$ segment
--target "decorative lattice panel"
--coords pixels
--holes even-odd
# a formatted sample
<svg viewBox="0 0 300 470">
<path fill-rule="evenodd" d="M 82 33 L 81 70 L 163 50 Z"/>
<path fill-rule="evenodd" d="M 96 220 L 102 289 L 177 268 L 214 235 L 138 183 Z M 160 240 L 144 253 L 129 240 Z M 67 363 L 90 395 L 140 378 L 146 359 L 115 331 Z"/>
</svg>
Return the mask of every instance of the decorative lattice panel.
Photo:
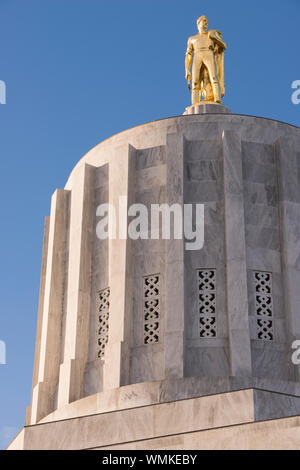
<svg viewBox="0 0 300 470">
<path fill-rule="evenodd" d="M 143 278 L 143 286 L 144 290 L 143 294 L 144 322 L 144 344 L 150 344 L 159 342 L 160 326 L 160 277 L 159 273 L 154 275 L 148 276 Z"/>
<path fill-rule="evenodd" d="M 110 289 L 106 288 L 98 292 L 98 311 L 97 344 L 97 353 L 99 358 L 103 358 L 105 353 L 105 348 L 108 341 L 109 329 L 109 316 L 110 294 Z"/>
<path fill-rule="evenodd" d="M 198 303 L 199 325 L 199 336 L 202 338 L 212 338 L 216 337 L 217 333 L 216 308 L 216 273 L 215 269 L 200 269 L 197 271 L 198 291 Z"/>
<path fill-rule="evenodd" d="M 274 335 L 273 324 L 273 310 L 272 287 L 272 274 L 268 272 L 264 272 L 256 271 L 254 274 L 255 302 L 255 307 L 257 331 L 257 338 L 265 340 L 273 340 Z"/>
</svg>

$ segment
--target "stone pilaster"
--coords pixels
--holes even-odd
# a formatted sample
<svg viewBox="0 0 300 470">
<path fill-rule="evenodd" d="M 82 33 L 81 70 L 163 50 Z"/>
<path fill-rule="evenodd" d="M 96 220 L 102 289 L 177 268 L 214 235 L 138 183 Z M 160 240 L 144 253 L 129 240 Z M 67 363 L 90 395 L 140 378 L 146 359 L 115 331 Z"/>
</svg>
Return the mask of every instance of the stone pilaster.
<svg viewBox="0 0 300 470">
<path fill-rule="evenodd" d="M 49 237 L 49 229 L 50 217 L 45 217 L 44 229 L 43 250 L 42 258 L 41 275 L 40 283 L 39 302 L 38 310 L 37 331 L 36 336 L 35 355 L 33 376 L 32 389 L 37 385 L 38 381 L 39 367 L 39 363 L 41 343 L 41 339 L 43 318 L 44 301 L 45 291 L 45 283 L 47 264 L 48 245 Z M 26 411 L 26 415 L 25 424 L 31 424 L 31 407 L 27 407 Z"/>
<path fill-rule="evenodd" d="M 43 246 L 42 263 L 41 271 L 40 290 L 39 295 L 38 318 L 37 331 L 35 351 L 35 357 L 33 377 L 33 387 L 38 383 L 39 367 L 39 362 L 41 343 L 41 339 L 43 319 L 44 300 L 45 294 L 45 286 L 47 263 L 48 247 L 49 237 L 49 233 L 50 217 L 45 217 L 44 232 Z"/>
<path fill-rule="evenodd" d="M 135 188 L 134 184 L 135 168 L 135 150 L 131 145 L 116 149 L 114 156 L 110 162 L 109 193 L 109 203 L 113 205 L 116 211 L 117 219 L 119 219 L 119 197 L 125 197 L 124 212 L 121 217 L 121 223 L 124 230 L 123 237 L 119 237 L 119 224 L 117 224 L 117 233 L 116 239 L 109 240 L 109 273 L 110 295 L 109 332 L 109 338 L 105 353 L 104 376 L 104 390 L 116 388 L 129 382 L 130 347 L 131 325 L 131 319 L 133 307 L 133 279 L 134 277 L 132 255 L 131 256 L 132 242 L 130 239 L 126 239 L 126 229 L 128 226 L 128 208 L 133 201 Z M 119 158 L 123 152 L 127 152 L 125 158 Z"/>
<path fill-rule="evenodd" d="M 72 190 L 69 235 L 69 259 L 67 289 L 66 317 L 65 322 L 64 345 L 61 357 L 60 376 L 58 394 L 58 406 L 62 406 L 83 397 L 83 376 L 85 364 L 88 360 L 89 344 L 90 295 L 91 289 L 91 269 L 92 247 L 94 208 L 93 202 L 94 192 L 94 172 L 95 168 L 89 165 L 83 165 L 73 177 L 75 185 Z"/>
<path fill-rule="evenodd" d="M 165 374 L 166 378 L 178 378 L 183 377 L 184 373 L 184 240 L 172 239 L 172 229 L 171 232 L 171 239 L 166 241 L 166 306 L 165 329 Z M 183 208 L 183 137 L 177 134 L 170 134 L 167 136 L 166 157 L 166 165 L 167 169 L 166 184 L 166 203 L 170 206 L 173 204 L 178 204 Z"/>
<path fill-rule="evenodd" d="M 50 219 L 49 224 L 49 235 L 46 221 L 44 245 L 44 251 L 42 269 L 42 275 L 39 310 L 39 321 L 37 341 L 37 352 L 35 370 L 31 412 L 31 424 L 35 423 L 48 414 L 54 409 L 54 402 L 59 373 L 61 338 L 62 313 L 64 281 L 64 268 L 66 252 L 66 229 L 68 221 L 68 205 L 69 191 L 61 190 L 56 190 L 52 198 Z"/>
<path fill-rule="evenodd" d="M 109 274 L 108 270 L 109 262 L 109 240 L 97 238 L 97 225 L 101 219 L 97 217 L 94 219 L 93 240 L 93 247 L 91 273 L 91 283 L 90 321 L 89 356 L 88 364 L 86 364 L 84 376 L 84 396 L 92 395 L 103 390 L 103 372 L 104 362 L 103 358 L 98 357 L 99 317 L 99 292 L 109 287 Z M 109 165 L 108 163 L 96 168 L 95 173 L 94 204 L 94 214 L 97 214 L 98 207 L 109 202 L 108 186 L 109 178 Z"/>
<path fill-rule="evenodd" d="M 231 376 L 251 376 L 252 371 L 251 360 L 251 352 L 249 326 L 247 281 L 246 258 L 245 231 L 243 189 L 242 161 L 241 142 L 240 136 L 233 131 L 224 131 L 222 136 L 223 146 L 224 188 L 225 223 L 225 255 L 227 290 L 227 305 L 230 349 L 231 371 Z"/>
<path fill-rule="evenodd" d="M 293 138 L 280 137 L 275 143 L 275 147 L 277 159 L 279 186 L 280 236 L 281 234 L 281 257 L 283 277 L 284 307 L 287 316 L 288 334 L 288 340 L 291 348 L 293 340 L 300 340 L 300 240 L 299 236 L 300 230 L 300 201 L 298 167 L 296 151 Z M 291 356 L 294 350 L 290 349 L 290 354 L 288 358 L 290 367 L 294 368 L 295 380 L 300 380 L 300 365 L 292 365 Z"/>
</svg>

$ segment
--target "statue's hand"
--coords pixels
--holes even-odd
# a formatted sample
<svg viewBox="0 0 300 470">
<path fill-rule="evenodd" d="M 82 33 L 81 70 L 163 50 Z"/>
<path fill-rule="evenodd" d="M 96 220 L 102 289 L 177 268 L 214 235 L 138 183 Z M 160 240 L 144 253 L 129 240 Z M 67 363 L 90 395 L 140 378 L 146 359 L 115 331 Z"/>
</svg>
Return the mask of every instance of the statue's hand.
<svg viewBox="0 0 300 470">
<path fill-rule="evenodd" d="M 191 80 L 192 77 L 190 71 L 186 71 L 186 78 L 187 80 Z"/>
</svg>

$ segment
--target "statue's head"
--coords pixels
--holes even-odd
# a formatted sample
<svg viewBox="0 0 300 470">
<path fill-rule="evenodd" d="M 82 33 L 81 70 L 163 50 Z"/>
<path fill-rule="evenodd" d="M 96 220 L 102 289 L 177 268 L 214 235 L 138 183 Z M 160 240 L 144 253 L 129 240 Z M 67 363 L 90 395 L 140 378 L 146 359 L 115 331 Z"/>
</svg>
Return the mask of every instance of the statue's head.
<svg viewBox="0 0 300 470">
<path fill-rule="evenodd" d="M 200 16 L 197 21 L 198 30 L 201 31 L 206 31 L 208 26 L 208 20 L 206 16 L 204 15 L 202 16 Z"/>
</svg>

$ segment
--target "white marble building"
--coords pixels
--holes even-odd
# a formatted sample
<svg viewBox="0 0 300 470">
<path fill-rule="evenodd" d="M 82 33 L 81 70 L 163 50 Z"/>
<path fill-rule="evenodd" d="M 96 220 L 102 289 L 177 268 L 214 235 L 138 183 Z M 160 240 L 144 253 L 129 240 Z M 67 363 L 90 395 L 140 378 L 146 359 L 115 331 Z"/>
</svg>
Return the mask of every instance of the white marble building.
<svg viewBox="0 0 300 470">
<path fill-rule="evenodd" d="M 232 114 L 221 106 L 214 114 L 209 106 L 200 114 L 179 116 L 148 123 L 123 132 L 104 141 L 88 152 L 73 169 L 64 189 L 59 189 L 53 194 L 50 217 L 46 217 L 32 399 L 26 414 L 26 425 L 8 448 L 41 449 L 59 449 L 108 448 L 122 449 L 300 448 L 300 368 L 292 363 L 292 342 L 300 336 L 300 129 L 291 125 L 263 118 Z M 149 206 L 155 203 L 203 203 L 205 208 L 205 240 L 203 250 L 185 251 L 183 240 L 99 240 L 96 235 L 96 208 L 103 203 L 118 204 L 119 196 L 127 196 L 129 205 L 136 202 Z"/>
</svg>

